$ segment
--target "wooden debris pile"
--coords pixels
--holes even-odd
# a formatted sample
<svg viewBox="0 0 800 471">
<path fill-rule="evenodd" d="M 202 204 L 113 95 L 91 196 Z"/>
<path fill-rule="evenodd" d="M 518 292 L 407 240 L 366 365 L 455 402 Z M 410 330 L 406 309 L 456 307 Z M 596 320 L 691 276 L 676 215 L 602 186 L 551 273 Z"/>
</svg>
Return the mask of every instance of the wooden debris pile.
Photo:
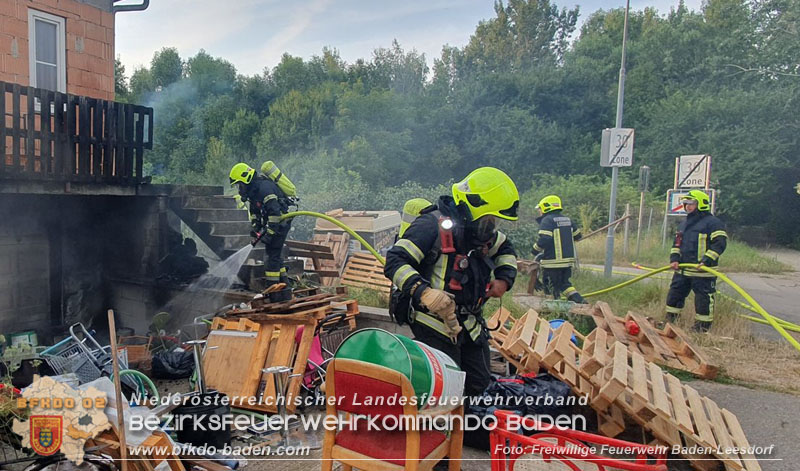
<svg viewBox="0 0 800 471">
<path fill-rule="evenodd" d="M 634 342 L 626 344 L 617 340 L 602 327 L 597 328 L 584 338 L 569 322 L 552 331 L 549 322 L 532 309 L 515 321 L 508 311 L 501 308 L 487 321 L 490 328 L 498 327 L 492 334 L 491 344 L 522 373 L 535 372 L 544 369 L 570 386 L 575 394 L 587 396 L 592 407 L 598 414 L 600 432 L 612 437 L 625 430 L 625 416 L 647 429 L 660 444 L 682 447 L 686 453 L 682 453 L 697 469 L 713 469 L 721 461 L 727 471 L 759 471 L 760 467 L 754 456 L 747 453 L 749 444 L 735 415 L 683 383 L 673 375 L 666 373 L 655 363 L 647 359 Z M 709 454 L 696 454 L 690 449 L 696 445 Z M 599 306 L 601 316 L 607 306 Z"/>
<path fill-rule="evenodd" d="M 629 346 L 632 352 L 637 352 L 649 361 L 678 370 L 686 371 L 704 379 L 712 379 L 716 377 L 719 369 L 691 340 L 689 336 L 680 328 L 670 323 L 664 323 L 663 328 L 658 328 L 642 315 L 629 311 L 624 318 L 615 315 L 611 310 L 608 304 L 604 302 L 599 302 L 587 309 L 577 308 L 570 312 L 591 316 L 598 327 L 604 330 L 617 341 Z M 631 335 L 624 326 L 631 320 L 639 327 L 639 334 Z"/>
<path fill-rule="evenodd" d="M 287 366 L 293 369 L 291 374 L 297 376 L 290 378 L 287 396 L 287 411 L 294 412 L 296 405 L 293 399 L 299 392 L 318 324 L 331 314 L 344 314 L 342 322 L 348 322 L 350 330 L 355 329 L 355 316 L 359 313 L 357 300 L 343 300 L 340 295 L 319 293 L 279 303 L 252 301 L 250 309 L 228 311 L 226 318 L 214 318 L 209 332 L 203 364 L 206 385 L 240 401 L 233 406 L 259 411 L 276 412 L 274 383 L 270 375 L 262 373 L 262 369 L 274 366 Z"/>
</svg>

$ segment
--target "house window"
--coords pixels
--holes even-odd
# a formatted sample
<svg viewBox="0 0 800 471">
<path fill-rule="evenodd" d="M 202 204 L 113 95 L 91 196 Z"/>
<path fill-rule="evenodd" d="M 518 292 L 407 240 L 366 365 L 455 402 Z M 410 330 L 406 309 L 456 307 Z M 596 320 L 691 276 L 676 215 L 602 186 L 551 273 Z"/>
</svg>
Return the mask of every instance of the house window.
<svg viewBox="0 0 800 471">
<path fill-rule="evenodd" d="M 30 82 L 32 86 L 66 93 L 65 32 L 65 19 L 46 13 L 30 9 L 28 9 L 29 36 L 30 72 Z"/>
</svg>

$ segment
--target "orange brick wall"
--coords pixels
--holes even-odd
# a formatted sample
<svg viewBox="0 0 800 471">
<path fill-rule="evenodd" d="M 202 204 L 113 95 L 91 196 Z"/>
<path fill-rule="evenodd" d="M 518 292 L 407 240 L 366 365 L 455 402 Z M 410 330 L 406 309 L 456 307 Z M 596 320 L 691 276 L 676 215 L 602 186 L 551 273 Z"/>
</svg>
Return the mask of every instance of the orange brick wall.
<svg viewBox="0 0 800 471">
<path fill-rule="evenodd" d="M 114 100 L 114 18 L 113 14 L 91 5 L 74 0 L 0 0 L 0 80 L 29 86 L 28 9 L 30 8 L 65 18 L 66 22 L 66 80 L 68 93 L 110 100 Z"/>
</svg>

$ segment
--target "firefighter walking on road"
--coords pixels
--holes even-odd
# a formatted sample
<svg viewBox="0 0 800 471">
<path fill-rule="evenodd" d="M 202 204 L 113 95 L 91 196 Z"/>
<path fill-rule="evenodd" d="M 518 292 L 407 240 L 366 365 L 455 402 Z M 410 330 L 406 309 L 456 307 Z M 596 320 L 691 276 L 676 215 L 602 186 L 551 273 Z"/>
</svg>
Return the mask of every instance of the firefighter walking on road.
<svg viewBox="0 0 800 471">
<path fill-rule="evenodd" d="M 264 265 L 265 269 L 266 287 L 282 282 L 287 284 L 288 278 L 281 253 L 291 225 L 291 220 L 282 221 L 281 216 L 287 212 L 291 202 L 286 194 L 273 179 L 265 175 L 258 175 L 255 170 L 244 163 L 236 163 L 229 174 L 231 186 L 236 186 L 242 203 L 249 203 L 249 213 L 252 230 L 250 235 L 265 245 Z"/>
<path fill-rule="evenodd" d="M 666 302 L 667 321 L 675 322 L 684 306 L 686 298 L 691 290 L 695 295 L 695 331 L 707 332 L 711 327 L 713 321 L 714 301 L 716 282 L 716 276 L 699 269 L 700 266 L 717 267 L 720 255 L 726 250 L 727 238 L 724 224 L 710 212 L 710 200 L 707 194 L 699 190 L 691 190 L 682 200 L 687 216 L 678 228 L 670 254 L 670 266 L 676 271 L 671 282 Z M 681 263 L 696 264 L 698 268 L 678 268 Z"/>
<path fill-rule="evenodd" d="M 570 279 L 576 253 L 574 241 L 581 240 L 581 231 L 570 218 L 562 214 L 562 201 L 557 195 L 550 195 L 543 198 L 537 205 L 540 216 L 536 219 L 539 224 L 538 239 L 533 248 L 533 254 L 539 257 L 545 293 L 553 295 L 554 299 L 558 299 L 563 295 L 568 300 L 582 304 L 586 301 L 572 285 Z"/>
<path fill-rule="evenodd" d="M 449 355 L 466 374 L 465 395 L 479 396 L 490 383 L 488 334 L 482 312 L 483 305 L 488 297 L 502 297 L 513 285 L 517 272 L 514 248 L 504 234 L 496 229 L 497 219 L 517 220 L 519 194 L 512 180 L 497 168 L 483 167 L 472 172 L 464 180 L 452 186 L 452 196 L 441 196 L 436 203 L 424 209 L 404 231 L 402 236 L 386 255 L 385 274 L 412 301 L 408 321 L 416 339 Z"/>
</svg>

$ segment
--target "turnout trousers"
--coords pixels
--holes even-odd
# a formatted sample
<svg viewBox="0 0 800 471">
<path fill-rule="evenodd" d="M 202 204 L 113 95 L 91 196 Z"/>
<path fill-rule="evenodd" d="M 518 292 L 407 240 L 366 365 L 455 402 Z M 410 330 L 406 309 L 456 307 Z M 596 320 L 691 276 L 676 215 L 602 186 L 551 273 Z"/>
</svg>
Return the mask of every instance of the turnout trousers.
<svg viewBox="0 0 800 471">
<path fill-rule="evenodd" d="M 490 383 L 491 378 L 490 369 L 490 353 L 486 331 L 481 333 L 474 342 L 463 328 L 460 332 L 456 344 L 447 338 L 426 326 L 419 323 L 412 323 L 410 326 L 414 335 L 415 339 L 450 356 L 455 362 L 466 374 L 464 395 L 474 397 L 480 396 Z"/>
<path fill-rule="evenodd" d="M 688 276 L 680 272 L 676 272 L 673 276 L 669 289 L 666 301 L 666 311 L 671 314 L 678 315 L 681 311 L 685 304 L 685 299 L 692 290 L 695 295 L 695 301 L 696 321 L 705 322 L 713 322 L 714 298 L 716 290 L 716 277 L 694 276 Z"/>
<path fill-rule="evenodd" d="M 562 294 L 569 300 L 578 303 L 583 303 L 586 301 L 583 298 L 573 286 L 570 280 L 571 276 L 571 267 L 553 268 L 546 268 L 542 267 L 542 277 L 544 288 L 544 292 L 551 295 L 556 299 L 560 298 Z"/>
<path fill-rule="evenodd" d="M 264 263 L 267 286 L 280 282 L 286 282 L 288 279 L 285 266 L 283 266 L 282 251 L 292 223 L 288 222 L 281 223 L 275 234 L 264 241 L 265 248 Z"/>
</svg>

